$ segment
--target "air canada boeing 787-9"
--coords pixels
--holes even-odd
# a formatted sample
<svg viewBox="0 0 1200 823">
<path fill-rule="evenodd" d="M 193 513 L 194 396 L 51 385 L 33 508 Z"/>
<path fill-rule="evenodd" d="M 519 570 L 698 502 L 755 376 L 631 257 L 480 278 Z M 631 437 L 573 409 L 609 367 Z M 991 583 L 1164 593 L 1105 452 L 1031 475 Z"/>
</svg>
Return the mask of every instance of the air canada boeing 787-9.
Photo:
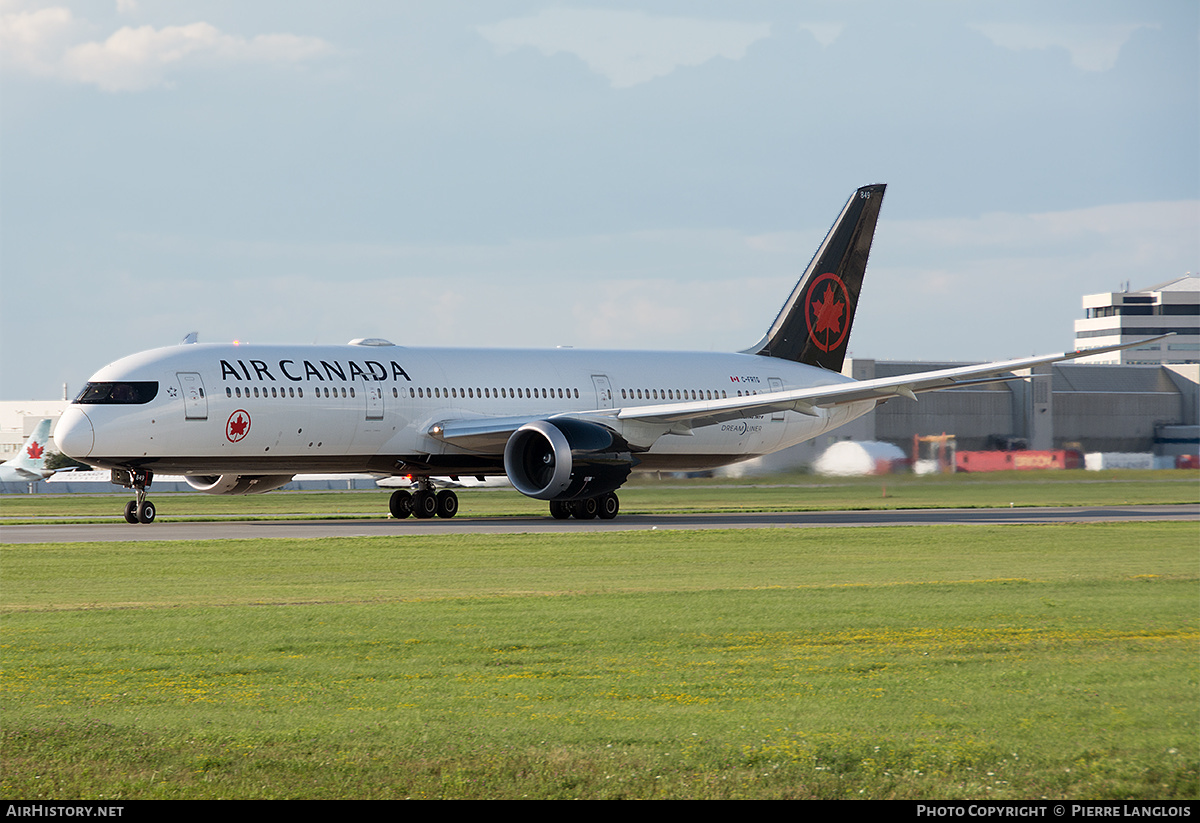
<svg viewBox="0 0 1200 823">
<path fill-rule="evenodd" d="M 215 494 L 259 493 L 280 487 L 300 472 L 349 472 L 412 476 L 417 491 L 396 490 L 389 503 L 394 517 L 452 517 L 459 507 L 454 491 L 436 488 L 432 478 L 505 474 L 520 493 L 547 501 L 553 517 L 612 518 L 619 512 L 616 491 L 633 471 L 690 471 L 711 469 L 783 449 L 837 428 L 896 396 L 913 399 L 922 392 L 1009 379 L 1013 370 L 1123 347 L 1117 346 L 861 381 L 840 374 L 885 186 L 870 184 L 853 193 L 762 341 L 740 353 L 412 348 L 377 339 L 358 339 L 345 346 L 186 344 L 147 351 L 118 360 L 97 372 L 62 416 L 54 434 L 58 449 L 77 460 L 112 470 L 112 480 L 135 491 L 124 512 L 129 523 L 154 521 L 156 508 L 146 497 L 154 472 L 183 474 L 194 489 Z"/>
</svg>

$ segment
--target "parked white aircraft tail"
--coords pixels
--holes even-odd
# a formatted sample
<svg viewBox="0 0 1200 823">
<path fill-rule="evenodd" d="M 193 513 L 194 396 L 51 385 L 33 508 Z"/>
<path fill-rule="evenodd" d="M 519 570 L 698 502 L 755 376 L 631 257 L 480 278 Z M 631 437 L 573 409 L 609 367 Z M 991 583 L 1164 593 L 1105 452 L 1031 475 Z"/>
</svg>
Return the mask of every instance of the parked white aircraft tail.
<svg viewBox="0 0 1200 823">
<path fill-rule="evenodd" d="M 51 419 L 45 418 L 38 423 L 31 435 L 25 442 L 17 456 L 0 464 L 0 482 L 32 482 L 42 480 L 54 472 L 45 468 L 46 457 L 45 452 L 50 432 Z"/>
<path fill-rule="evenodd" d="M 918 393 L 1009 378 L 1015 369 L 1112 350 L 1119 346 L 863 381 L 840 375 L 885 187 L 874 184 L 855 190 L 762 341 L 742 353 L 408 348 L 377 339 L 356 340 L 345 346 L 265 346 L 197 343 L 157 349 L 123 358 L 97 372 L 59 421 L 55 440 L 64 454 L 112 471 L 113 480 L 136 491 L 125 512 L 128 522 L 151 522 L 156 510 L 145 494 L 155 473 L 182 473 L 195 489 L 216 494 L 256 493 L 278 488 L 299 472 L 359 472 L 415 478 L 417 492 L 400 489 L 391 494 L 390 511 L 396 517 L 451 517 L 459 507 L 454 491 L 435 489 L 431 478 L 506 476 L 519 492 L 546 501 L 554 518 L 613 518 L 620 508 L 616 492 L 632 471 L 703 471 L 783 449 L 835 429 L 896 396 L 915 400 Z"/>
</svg>

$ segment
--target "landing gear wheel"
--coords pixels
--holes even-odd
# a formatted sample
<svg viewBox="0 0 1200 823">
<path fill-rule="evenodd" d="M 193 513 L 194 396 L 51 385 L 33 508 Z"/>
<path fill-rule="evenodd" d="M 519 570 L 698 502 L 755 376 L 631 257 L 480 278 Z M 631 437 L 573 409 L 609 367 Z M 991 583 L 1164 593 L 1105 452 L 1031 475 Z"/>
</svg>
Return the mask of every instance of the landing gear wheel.
<svg viewBox="0 0 1200 823">
<path fill-rule="evenodd" d="M 139 523 L 146 524 L 154 522 L 156 514 L 156 507 L 150 500 L 145 500 L 136 507 L 136 516 Z"/>
<path fill-rule="evenodd" d="M 599 512 L 599 507 L 598 498 L 593 497 L 574 502 L 574 514 L 577 519 L 588 520 L 596 518 Z"/>
<path fill-rule="evenodd" d="M 436 504 L 436 513 L 438 517 L 445 518 L 451 518 L 458 512 L 458 500 L 456 494 L 449 490 L 442 490 L 437 493 L 435 498 Z"/>
<path fill-rule="evenodd" d="M 118 483 L 126 488 L 133 488 L 135 495 L 135 499 L 126 503 L 124 510 L 124 517 L 129 524 L 139 523 L 148 524 L 154 521 L 156 514 L 156 507 L 146 499 L 148 489 L 152 482 L 153 472 L 149 470 L 138 469 L 134 470 L 112 470 L 112 482 Z"/>
<path fill-rule="evenodd" d="M 409 491 L 401 489 L 394 491 L 389 500 L 389 510 L 392 516 L 397 519 L 403 519 L 408 517 L 412 514 L 414 509 L 413 496 Z"/>
<path fill-rule="evenodd" d="M 611 493 L 607 493 L 598 497 L 598 503 L 599 509 L 598 514 L 601 519 L 609 520 L 615 518 L 619 510 L 619 501 L 616 494 Z"/>
<path fill-rule="evenodd" d="M 436 494 L 432 491 L 423 490 L 417 492 L 413 497 L 413 515 L 420 519 L 428 519 L 433 517 L 437 514 L 438 504 Z"/>
<path fill-rule="evenodd" d="M 549 508 L 551 516 L 555 519 L 562 520 L 570 518 L 571 514 L 571 504 L 563 501 L 549 501 Z"/>
</svg>

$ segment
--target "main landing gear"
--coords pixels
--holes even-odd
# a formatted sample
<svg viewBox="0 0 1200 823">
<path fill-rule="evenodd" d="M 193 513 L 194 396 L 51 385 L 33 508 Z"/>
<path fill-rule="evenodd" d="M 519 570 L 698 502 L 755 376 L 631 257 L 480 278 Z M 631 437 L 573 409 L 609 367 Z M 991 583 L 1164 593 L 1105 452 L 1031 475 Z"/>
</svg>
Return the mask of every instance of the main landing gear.
<svg viewBox="0 0 1200 823">
<path fill-rule="evenodd" d="M 154 522 L 156 515 L 156 507 L 152 502 L 146 499 L 147 491 L 152 481 L 153 473 L 148 470 L 127 471 L 123 470 L 113 470 L 111 474 L 111 481 L 125 487 L 134 489 L 136 499 L 127 502 L 124 511 L 125 520 L 131 524 L 148 524 Z"/>
<path fill-rule="evenodd" d="M 573 516 L 577 519 L 586 520 L 597 518 L 604 519 L 614 519 L 619 511 L 619 501 L 616 494 L 610 492 L 595 497 L 572 501 L 550 501 L 549 508 L 551 516 L 556 519 L 567 519 Z"/>
<path fill-rule="evenodd" d="M 458 499 L 455 493 L 447 489 L 435 491 L 433 484 L 426 477 L 416 481 L 417 489 L 414 493 L 403 489 L 394 491 L 389 501 L 389 509 L 392 516 L 398 519 L 404 519 L 411 515 L 420 519 L 427 519 L 435 517 L 452 518 L 458 511 Z"/>
<path fill-rule="evenodd" d="M 432 482 L 426 478 L 415 479 L 415 490 L 399 489 L 393 492 L 389 500 L 389 508 L 392 518 L 403 519 L 411 516 L 421 519 L 454 517 L 458 511 L 458 496 L 449 489 L 435 490 Z M 551 516 L 559 520 L 573 518 L 587 520 L 598 518 L 608 520 L 616 517 L 620 507 L 618 496 L 610 492 L 595 497 L 572 501 L 550 501 L 549 508 Z"/>
</svg>

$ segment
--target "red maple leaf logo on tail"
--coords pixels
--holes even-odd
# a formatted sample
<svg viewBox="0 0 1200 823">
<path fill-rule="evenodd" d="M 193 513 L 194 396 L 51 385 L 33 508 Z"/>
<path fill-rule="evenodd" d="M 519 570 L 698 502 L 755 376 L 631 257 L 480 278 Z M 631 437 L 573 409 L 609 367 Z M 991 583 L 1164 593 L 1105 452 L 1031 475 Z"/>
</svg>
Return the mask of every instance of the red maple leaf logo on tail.
<svg viewBox="0 0 1200 823">
<path fill-rule="evenodd" d="M 26 451 L 28 457 L 35 460 L 41 458 L 44 453 L 44 449 L 40 444 L 33 440 L 27 448 Z"/>
<path fill-rule="evenodd" d="M 837 300 L 836 287 L 830 283 L 821 298 L 821 302 L 813 302 L 812 307 L 815 314 L 813 328 L 814 333 L 826 332 L 835 335 L 840 334 L 842 317 L 845 306 L 844 302 Z"/>
<path fill-rule="evenodd" d="M 806 318 L 810 342 L 823 352 L 832 352 L 842 345 L 849 330 L 849 295 L 844 283 L 835 273 L 826 273 L 818 277 L 810 288 L 806 301 Z"/>
</svg>

